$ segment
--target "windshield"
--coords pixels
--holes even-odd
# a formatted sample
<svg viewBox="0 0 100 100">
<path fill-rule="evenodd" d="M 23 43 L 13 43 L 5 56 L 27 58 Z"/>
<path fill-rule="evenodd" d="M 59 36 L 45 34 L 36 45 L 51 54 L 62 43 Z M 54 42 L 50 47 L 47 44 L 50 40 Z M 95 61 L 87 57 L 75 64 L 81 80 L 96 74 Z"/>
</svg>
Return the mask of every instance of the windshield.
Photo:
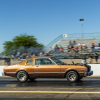
<svg viewBox="0 0 100 100">
<path fill-rule="evenodd" d="M 59 65 L 64 64 L 64 63 L 57 58 L 55 57 L 51 57 L 51 58 L 55 63 Z"/>
</svg>

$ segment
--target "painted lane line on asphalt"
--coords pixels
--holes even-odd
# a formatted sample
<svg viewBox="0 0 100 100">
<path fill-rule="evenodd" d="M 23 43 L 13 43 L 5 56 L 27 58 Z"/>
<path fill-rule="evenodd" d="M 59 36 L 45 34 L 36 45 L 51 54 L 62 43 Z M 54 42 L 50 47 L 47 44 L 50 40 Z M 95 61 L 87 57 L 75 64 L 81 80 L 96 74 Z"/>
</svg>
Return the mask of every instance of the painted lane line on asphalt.
<svg viewBox="0 0 100 100">
<path fill-rule="evenodd" d="M 69 93 L 82 94 L 100 94 L 100 92 L 96 92 L 98 91 L 94 92 L 84 91 L 85 92 L 81 91 L 0 91 L 0 93 Z"/>
</svg>

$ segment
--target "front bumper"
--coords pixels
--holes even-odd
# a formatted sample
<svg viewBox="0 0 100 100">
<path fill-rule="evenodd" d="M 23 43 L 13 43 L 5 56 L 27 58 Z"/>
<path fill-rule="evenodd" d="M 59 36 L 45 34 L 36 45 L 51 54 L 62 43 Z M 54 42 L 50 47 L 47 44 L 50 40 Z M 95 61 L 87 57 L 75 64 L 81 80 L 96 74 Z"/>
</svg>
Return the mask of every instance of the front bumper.
<svg viewBox="0 0 100 100">
<path fill-rule="evenodd" d="M 86 72 L 86 76 L 90 76 L 93 75 L 93 71 L 88 71 L 90 72 Z"/>
</svg>

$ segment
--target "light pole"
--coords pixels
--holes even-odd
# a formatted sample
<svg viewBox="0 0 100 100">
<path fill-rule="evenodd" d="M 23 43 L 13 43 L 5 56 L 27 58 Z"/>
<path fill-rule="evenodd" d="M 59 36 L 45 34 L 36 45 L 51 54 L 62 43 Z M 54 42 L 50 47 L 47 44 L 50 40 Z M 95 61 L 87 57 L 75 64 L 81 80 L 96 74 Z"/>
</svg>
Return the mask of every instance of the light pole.
<svg viewBox="0 0 100 100">
<path fill-rule="evenodd" d="M 82 40 L 84 38 L 83 33 L 83 23 L 84 19 L 80 19 L 82 28 Z"/>
</svg>

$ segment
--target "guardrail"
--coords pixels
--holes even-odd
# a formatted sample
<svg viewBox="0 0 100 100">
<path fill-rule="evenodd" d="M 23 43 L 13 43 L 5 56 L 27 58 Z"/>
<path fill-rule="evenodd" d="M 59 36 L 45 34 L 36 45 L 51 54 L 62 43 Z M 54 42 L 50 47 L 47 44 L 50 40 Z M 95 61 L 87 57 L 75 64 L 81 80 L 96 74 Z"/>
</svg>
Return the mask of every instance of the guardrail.
<svg viewBox="0 0 100 100">
<path fill-rule="evenodd" d="M 60 36 L 59 36 L 48 44 L 48 45 L 44 47 L 44 51 L 47 52 L 48 52 L 48 51 L 50 48 L 51 47 L 57 43 L 57 42 L 63 38 L 61 34 Z"/>
</svg>

